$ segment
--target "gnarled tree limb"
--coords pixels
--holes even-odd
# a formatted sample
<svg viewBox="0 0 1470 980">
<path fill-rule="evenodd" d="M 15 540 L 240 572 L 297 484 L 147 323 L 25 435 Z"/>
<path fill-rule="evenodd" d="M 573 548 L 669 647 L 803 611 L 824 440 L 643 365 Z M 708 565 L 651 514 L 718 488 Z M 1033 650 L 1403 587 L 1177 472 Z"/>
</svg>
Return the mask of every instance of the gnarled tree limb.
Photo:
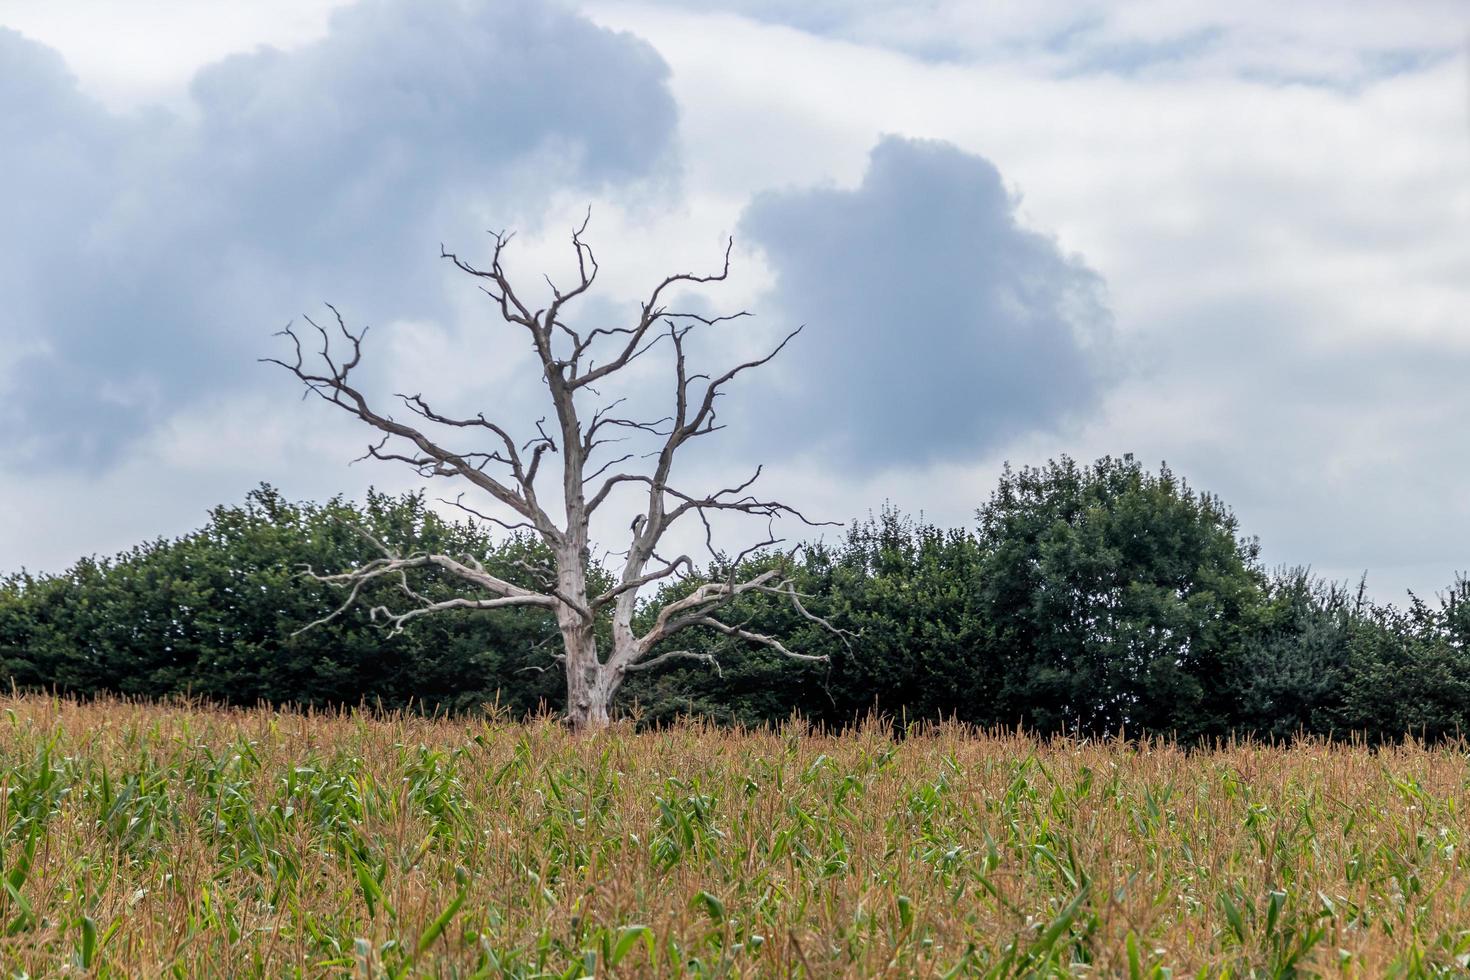
<svg viewBox="0 0 1470 980">
<path fill-rule="evenodd" d="M 420 392 L 395 396 L 415 421 L 409 425 L 378 409 L 352 376 L 361 361 L 366 329 L 354 333 L 330 304 L 338 337 L 309 317 L 304 320 L 320 339 L 320 349 L 308 356 L 299 331 L 289 324 L 282 332 L 291 342 L 291 357 L 265 359 L 292 372 L 310 393 L 356 417 L 380 433 L 364 457 L 403 463 L 425 477 L 458 478 L 514 516 L 499 517 L 458 496 L 450 503 L 476 518 L 535 533 L 551 552 L 554 568 L 533 568 L 541 586 L 528 589 L 490 573 L 475 559 L 420 552 L 401 557 L 374 540 L 383 556 L 347 572 L 307 575 L 347 591 L 342 604 L 304 629 L 334 620 L 382 581 L 395 584 L 407 608 L 373 605 L 369 614 L 395 632 L 421 617 L 458 609 L 541 608 L 555 615 L 565 649 L 557 657 L 567 677 L 569 718 L 577 728 L 604 724 L 612 697 L 625 675 L 684 659 L 719 665 L 709 652 L 684 649 L 655 651 L 659 644 L 687 628 L 710 628 L 731 639 L 772 649 L 800 662 L 825 659 L 791 650 L 782 640 L 719 618 L 734 602 L 747 594 L 786 598 L 804 618 L 843 636 L 829 621 L 808 611 L 781 568 L 766 569 L 741 582 L 735 578 L 745 557 L 779 544 L 768 523 L 784 516 L 818 526 L 794 507 L 749 492 L 762 470 L 741 483 L 704 493 L 672 486 L 674 458 L 689 441 L 720 431 L 717 406 L 727 387 L 742 374 L 769 363 L 802 331 L 793 329 L 767 353 L 713 374 L 689 370 L 687 340 L 695 329 L 719 329 L 749 317 L 745 311 L 719 316 L 670 311 L 665 304 L 672 291 L 726 280 L 734 242 L 728 240 L 719 272 L 668 275 L 647 295 L 631 325 L 578 329 L 565 319 L 566 309 L 595 286 L 600 266 L 585 238 L 586 218 L 570 235 L 577 267 L 575 282 L 563 288 L 548 278 L 549 302 L 537 308 L 512 283 L 503 262 L 512 235 L 494 232 L 489 267 L 480 268 L 441 247 L 441 256 L 478 282 L 505 323 L 521 332 L 535 353 L 552 407 L 527 439 L 482 413 L 461 417 L 440 412 Z M 640 636 L 633 627 L 642 591 L 651 585 L 696 575 L 691 557 L 659 558 L 658 546 L 678 520 L 693 514 L 703 523 L 707 548 L 715 555 L 710 515 L 723 512 L 766 518 L 768 535 L 735 557 L 726 580 L 703 583 L 653 612 L 652 625 Z M 667 415 L 649 421 L 619 414 L 623 399 L 614 399 L 584 419 L 578 396 L 602 398 L 594 386 L 654 352 L 664 340 L 672 357 L 672 403 Z M 594 592 L 588 580 L 592 516 L 621 488 L 642 486 L 643 498 L 615 584 Z M 477 594 L 432 600 L 411 587 L 409 574 L 432 568 L 468 585 Z M 623 469 L 639 457 L 631 450 L 593 464 L 594 454 L 629 438 L 657 441 L 647 470 Z M 560 457 L 561 514 L 551 513 L 537 484 L 546 459 Z M 600 615 L 610 617 L 612 648 L 600 653 L 594 628 Z M 478 438 L 480 445 L 450 445 Z"/>
</svg>

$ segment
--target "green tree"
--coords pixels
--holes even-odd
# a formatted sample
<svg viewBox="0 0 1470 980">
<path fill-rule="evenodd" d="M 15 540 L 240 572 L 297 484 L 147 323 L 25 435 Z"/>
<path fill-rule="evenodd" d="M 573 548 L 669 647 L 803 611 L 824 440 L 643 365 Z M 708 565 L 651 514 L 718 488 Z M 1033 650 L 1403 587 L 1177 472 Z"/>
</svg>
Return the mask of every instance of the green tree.
<svg viewBox="0 0 1470 980">
<path fill-rule="evenodd" d="M 474 524 L 444 521 L 426 507 L 423 496 L 370 494 L 364 507 L 336 498 L 323 505 L 290 503 L 265 485 L 250 494 L 243 505 L 215 507 L 205 528 L 172 541 L 156 540 L 109 559 L 84 559 L 58 576 L 11 575 L 0 590 L 0 667 L 14 684 L 87 694 L 104 691 L 153 696 L 185 692 L 233 703 L 353 704 L 361 700 L 463 707 L 498 698 L 513 711 L 531 710 L 543 699 L 554 704 L 562 688 L 525 669 L 546 662 L 537 645 L 556 636 L 554 625 L 535 609 L 471 613 L 458 622 L 426 623 L 396 634 L 374 621 L 370 608 L 400 586 L 397 580 L 377 584 L 360 608 L 349 609 L 312 631 L 298 632 L 341 602 L 340 591 L 301 575 L 304 569 L 368 562 L 376 549 L 361 532 L 405 551 L 430 548 L 471 555 L 511 581 L 543 560 L 540 543 L 519 535 L 496 545 Z M 413 571 L 401 583 L 426 596 L 453 595 L 450 585 L 430 569 Z"/>
<path fill-rule="evenodd" d="M 1154 475 L 1128 455 L 1081 466 L 1066 457 L 1039 468 L 1005 469 L 998 488 L 978 514 L 981 557 L 976 611 L 987 622 L 987 644 L 1002 677 L 1000 715 L 1043 731 L 1073 731 L 1087 735 L 1142 729 L 1193 739 L 1223 734 L 1230 728 L 1236 708 L 1227 678 L 1256 616 L 1263 586 L 1256 541 L 1239 537 L 1236 518 L 1216 496 L 1196 492 L 1164 466 Z"/>
<path fill-rule="evenodd" d="M 1229 679 L 1237 696 L 1236 730 L 1263 738 L 1283 740 L 1302 734 L 1331 735 L 1338 726 L 1353 648 L 1368 621 L 1369 608 L 1363 584 L 1356 590 L 1313 577 L 1307 568 L 1282 569 L 1267 582 L 1259 618 L 1245 642 Z"/>
<path fill-rule="evenodd" d="M 841 721 L 872 710 L 901 719 L 952 718 L 986 726 L 1000 720 L 995 711 L 998 677 L 983 642 L 984 623 L 973 601 L 979 586 L 980 552 L 972 535 L 961 529 L 948 530 L 887 511 L 854 526 L 838 559 L 839 574 L 834 578 L 841 618 L 857 637 L 851 645 L 833 654 L 832 708 Z"/>
<path fill-rule="evenodd" d="M 1470 730 L 1470 581 L 1462 576 L 1433 605 L 1412 594 L 1406 610 L 1391 606 L 1374 607 L 1355 636 L 1344 682 L 1343 704 L 1337 715 L 1339 733 L 1359 733 L 1375 741 L 1394 740 L 1410 735 L 1431 739 L 1460 736 Z"/>
<path fill-rule="evenodd" d="M 762 595 L 745 596 L 732 607 L 732 615 L 756 631 L 790 638 L 804 651 L 824 654 L 828 662 L 795 669 L 778 656 L 754 649 L 738 657 L 718 633 L 697 632 L 692 642 L 699 651 L 721 662 L 721 677 L 687 666 L 635 683 L 630 692 L 645 708 L 645 717 L 656 722 L 683 713 L 698 713 L 748 724 L 779 721 L 795 713 L 839 727 L 872 712 L 900 719 L 952 717 L 980 724 L 994 723 L 997 677 L 984 659 L 982 623 L 973 609 L 979 551 L 971 534 L 914 521 L 887 507 L 876 516 L 851 524 L 842 543 L 807 547 L 788 571 L 791 583 L 823 617 L 844 627 L 840 636 L 806 619 L 791 604 Z M 737 577 L 748 577 L 776 558 L 765 555 L 737 571 Z M 716 565 L 701 580 L 730 572 Z M 661 603 L 678 597 L 672 588 Z"/>
</svg>

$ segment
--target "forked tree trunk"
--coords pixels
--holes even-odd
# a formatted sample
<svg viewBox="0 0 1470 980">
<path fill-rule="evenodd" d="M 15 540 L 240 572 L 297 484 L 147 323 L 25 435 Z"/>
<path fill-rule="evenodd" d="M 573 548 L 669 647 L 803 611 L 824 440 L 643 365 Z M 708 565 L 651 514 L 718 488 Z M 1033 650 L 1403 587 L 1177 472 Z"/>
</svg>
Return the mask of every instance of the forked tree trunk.
<svg viewBox="0 0 1470 980">
<path fill-rule="evenodd" d="M 599 661 L 595 637 L 589 629 L 566 638 L 567 722 L 575 732 L 592 732 L 606 727 L 609 722 L 613 698 L 619 685 L 611 670 Z"/>
<path fill-rule="evenodd" d="M 610 720 L 612 701 L 621 680 L 600 658 L 594 625 L 568 603 L 561 602 L 557 615 L 563 641 L 567 687 L 566 720 L 575 732 L 592 732 L 606 727 Z M 579 554 L 559 555 L 558 587 L 562 594 L 586 608 L 588 604 L 586 580 Z"/>
</svg>

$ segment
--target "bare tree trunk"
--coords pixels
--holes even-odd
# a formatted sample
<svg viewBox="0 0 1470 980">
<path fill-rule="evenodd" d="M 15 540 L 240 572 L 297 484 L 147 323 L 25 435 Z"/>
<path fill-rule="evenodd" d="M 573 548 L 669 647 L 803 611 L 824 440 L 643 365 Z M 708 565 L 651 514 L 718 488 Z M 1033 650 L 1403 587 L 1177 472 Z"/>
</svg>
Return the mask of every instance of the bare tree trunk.
<svg viewBox="0 0 1470 980">
<path fill-rule="evenodd" d="M 586 572 L 578 535 L 573 535 L 571 545 L 558 558 L 558 592 L 571 602 L 561 601 L 557 613 L 565 654 L 565 673 L 567 685 L 567 721 L 575 732 L 589 732 L 605 728 L 610 720 L 613 697 L 621 679 L 600 659 L 594 621 L 583 612 L 588 608 Z"/>
<path fill-rule="evenodd" d="M 613 691 L 608 683 L 608 673 L 599 661 L 595 638 L 590 629 L 580 629 L 565 637 L 567 654 L 566 672 L 567 688 L 567 719 L 573 730 L 578 732 L 595 731 L 609 724 Z"/>
<path fill-rule="evenodd" d="M 579 732 L 594 732 L 606 727 L 610 722 L 613 703 L 616 695 L 626 677 L 626 671 L 616 649 L 602 663 L 599 658 L 595 639 L 590 630 L 583 633 L 579 632 L 574 641 L 568 637 L 567 688 L 567 721 L 573 730 Z M 574 658 L 571 645 L 575 642 L 578 651 Z"/>
</svg>

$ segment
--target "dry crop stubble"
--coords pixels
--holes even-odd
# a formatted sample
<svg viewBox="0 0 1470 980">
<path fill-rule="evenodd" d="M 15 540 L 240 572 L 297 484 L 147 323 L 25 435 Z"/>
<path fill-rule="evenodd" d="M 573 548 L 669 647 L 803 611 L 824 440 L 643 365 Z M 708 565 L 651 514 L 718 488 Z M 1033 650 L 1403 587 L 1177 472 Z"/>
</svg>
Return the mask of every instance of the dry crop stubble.
<svg viewBox="0 0 1470 980">
<path fill-rule="evenodd" d="M 1465 867 L 1467 747 L 1234 744 L 1191 753 L 1165 743 L 1081 743 L 937 726 L 899 736 L 879 723 L 834 736 L 793 724 L 779 731 L 735 732 L 699 725 L 575 738 L 555 723 L 250 709 L 5 697 L 0 754 L 0 957 L 15 974 L 343 976 L 1106 976 L 1463 975 L 1470 960 L 1470 880 Z"/>
</svg>

